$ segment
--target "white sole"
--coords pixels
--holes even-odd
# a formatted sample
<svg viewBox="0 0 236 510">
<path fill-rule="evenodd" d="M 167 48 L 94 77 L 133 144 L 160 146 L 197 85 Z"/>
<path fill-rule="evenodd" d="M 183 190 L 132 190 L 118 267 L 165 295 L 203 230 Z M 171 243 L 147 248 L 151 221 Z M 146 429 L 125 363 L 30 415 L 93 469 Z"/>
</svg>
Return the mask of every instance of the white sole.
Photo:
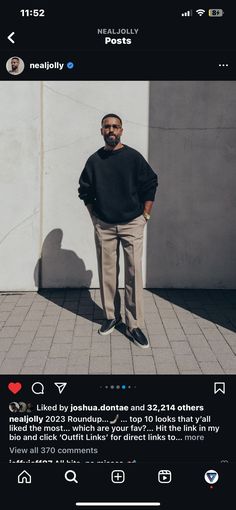
<svg viewBox="0 0 236 510">
<path fill-rule="evenodd" d="M 150 346 L 149 342 L 147 345 L 142 345 L 134 339 L 130 333 L 129 332 L 128 330 L 126 333 L 127 335 L 132 341 L 135 345 L 141 348 L 145 349 L 150 347 Z"/>
<path fill-rule="evenodd" d="M 101 336 L 105 336 L 110 334 L 114 331 L 115 327 L 116 326 L 112 327 L 109 331 L 105 332 L 101 332 L 99 329 L 98 332 Z"/>
<path fill-rule="evenodd" d="M 150 346 L 149 344 L 145 345 L 142 345 L 138 342 L 133 339 L 133 343 L 137 346 L 144 349 L 147 348 L 151 347 Z"/>
<path fill-rule="evenodd" d="M 105 336 L 111 334 L 114 330 L 116 326 L 122 322 L 122 319 L 121 319 L 110 329 L 108 330 L 110 331 L 104 332 L 100 332 L 100 330 L 98 330 L 98 332 L 101 336 Z"/>
</svg>

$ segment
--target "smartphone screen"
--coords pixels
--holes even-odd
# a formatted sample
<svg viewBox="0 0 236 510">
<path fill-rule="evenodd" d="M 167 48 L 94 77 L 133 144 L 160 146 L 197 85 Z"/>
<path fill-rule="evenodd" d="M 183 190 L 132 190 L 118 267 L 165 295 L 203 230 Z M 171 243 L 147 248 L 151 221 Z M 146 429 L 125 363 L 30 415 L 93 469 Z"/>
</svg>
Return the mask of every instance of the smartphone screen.
<svg viewBox="0 0 236 510">
<path fill-rule="evenodd" d="M 1 507 L 9 509 L 49 509 L 157 507 L 164 510 L 217 510 L 234 508 L 235 444 L 234 423 L 236 354 L 236 223 L 236 75 L 234 21 L 235 8 L 224 2 L 219 5 L 142 5 L 133 7 L 111 4 L 80 6 L 69 1 L 63 5 L 12 2 L 3 9 L 0 22 L 0 93 L 1 99 L 0 132 L 1 188 L 0 295 Z"/>
</svg>

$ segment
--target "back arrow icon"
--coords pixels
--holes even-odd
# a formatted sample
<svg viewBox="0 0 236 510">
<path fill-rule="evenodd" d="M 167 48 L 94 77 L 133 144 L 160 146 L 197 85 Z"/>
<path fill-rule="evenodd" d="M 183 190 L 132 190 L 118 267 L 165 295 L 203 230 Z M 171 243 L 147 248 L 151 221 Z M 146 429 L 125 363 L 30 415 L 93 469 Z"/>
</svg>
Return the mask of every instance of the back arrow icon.
<svg viewBox="0 0 236 510">
<path fill-rule="evenodd" d="M 15 33 L 16 32 L 13 32 L 7 37 L 9 41 L 13 44 L 15 44 L 15 42 L 12 38 L 13 35 L 14 37 Z"/>
</svg>

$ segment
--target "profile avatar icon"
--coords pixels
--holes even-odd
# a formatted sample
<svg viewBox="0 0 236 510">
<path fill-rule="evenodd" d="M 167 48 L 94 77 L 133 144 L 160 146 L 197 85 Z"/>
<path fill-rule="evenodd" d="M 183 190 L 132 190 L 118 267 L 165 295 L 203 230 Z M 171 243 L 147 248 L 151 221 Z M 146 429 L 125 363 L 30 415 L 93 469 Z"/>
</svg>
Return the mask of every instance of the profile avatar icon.
<svg viewBox="0 0 236 510">
<path fill-rule="evenodd" d="M 6 63 L 6 68 L 9 74 L 16 76 L 22 73 L 25 67 L 24 61 L 19 57 L 18 56 L 14 56 L 14 57 L 9 58 Z"/>
</svg>

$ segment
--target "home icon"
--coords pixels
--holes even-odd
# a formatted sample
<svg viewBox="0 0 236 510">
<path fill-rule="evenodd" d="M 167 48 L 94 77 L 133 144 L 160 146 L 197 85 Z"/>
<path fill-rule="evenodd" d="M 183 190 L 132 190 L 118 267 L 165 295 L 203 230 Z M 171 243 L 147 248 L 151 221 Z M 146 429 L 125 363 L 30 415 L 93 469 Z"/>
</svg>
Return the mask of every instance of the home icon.
<svg viewBox="0 0 236 510">
<path fill-rule="evenodd" d="M 31 484 L 31 475 L 25 470 L 21 472 L 18 476 L 18 483 L 21 484 Z"/>
</svg>

